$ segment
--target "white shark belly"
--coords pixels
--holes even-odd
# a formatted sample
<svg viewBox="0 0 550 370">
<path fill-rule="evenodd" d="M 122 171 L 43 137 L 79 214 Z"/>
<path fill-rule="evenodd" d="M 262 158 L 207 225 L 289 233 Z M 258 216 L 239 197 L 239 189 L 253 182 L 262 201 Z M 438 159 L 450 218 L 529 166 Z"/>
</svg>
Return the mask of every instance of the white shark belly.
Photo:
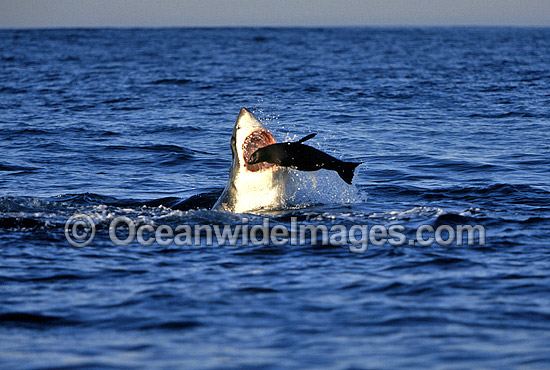
<svg viewBox="0 0 550 370">
<path fill-rule="evenodd" d="M 285 208 L 287 202 L 286 193 L 288 178 L 288 171 L 284 168 L 276 167 L 261 173 L 240 173 L 238 177 L 226 188 L 214 206 L 213 210 L 222 210 L 239 213 L 267 210 L 276 210 Z"/>
<path fill-rule="evenodd" d="M 288 169 L 270 164 L 248 164 L 248 159 L 258 148 L 276 143 L 272 135 L 253 114 L 246 109 L 242 108 L 235 124 L 230 143 L 232 159 L 228 181 L 222 194 L 214 205 L 213 209 L 239 213 L 277 210 L 285 208 L 287 204 L 287 184 L 290 177 Z"/>
</svg>

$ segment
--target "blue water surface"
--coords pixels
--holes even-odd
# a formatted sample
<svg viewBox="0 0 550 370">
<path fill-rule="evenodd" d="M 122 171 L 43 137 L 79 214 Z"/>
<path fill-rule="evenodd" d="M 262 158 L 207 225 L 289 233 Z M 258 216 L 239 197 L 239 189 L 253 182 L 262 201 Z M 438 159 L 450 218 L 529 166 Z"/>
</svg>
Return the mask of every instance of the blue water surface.
<svg viewBox="0 0 550 370">
<path fill-rule="evenodd" d="M 369 368 L 520 368 L 539 369 L 550 368 L 550 28 L 465 28 L 215 29 L 82 29 L 0 30 L 0 367 L 8 369 L 133 368 L 313 368 L 346 369 Z M 197 194 L 219 192 L 226 184 L 231 158 L 229 141 L 240 107 L 248 107 L 280 141 L 296 139 L 314 131 L 318 135 L 307 143 L 338 158 L 362 162 L 351 187 L 327 171 L 299 174 L 307 193 L 300 207 L 267 216 L 272 225 L 289 226 L 294 216 L 301 225 L 402 225 L 410 238 L 419 225 L 483 225 L 487 232 L 485 245 L 371 245 L 362 253 L 351 253 L 347 246 L 307 243 L 303 245 L 208 245 L 204 239 L 196 246 L 159 245 L 114 246 L 108 235 L 109 221 L 120 215 L 154 225 L 233 225 L 263 222 L 260 214 L 235 215 L 207 210 L 176 211 L 159 204 L 158 199 L 184 199 Z M 65 221 L 75 213 L 89 214 L 98 225 L 95 240 L 85 247 L 71 247 L 64 235 Z"/>
</svg>

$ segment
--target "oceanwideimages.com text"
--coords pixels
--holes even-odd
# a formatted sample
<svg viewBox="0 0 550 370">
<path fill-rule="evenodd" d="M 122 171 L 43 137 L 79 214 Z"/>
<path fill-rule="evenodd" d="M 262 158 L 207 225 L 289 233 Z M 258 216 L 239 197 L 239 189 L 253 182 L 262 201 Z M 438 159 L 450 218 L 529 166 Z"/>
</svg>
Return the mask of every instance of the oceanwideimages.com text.
<svg viewBox="0 0 550 370">
<path fill-rule="evenodd" d="M 249 218 L 243 218 L 239 224 L 227 225 L 210 224 L 200 225 L 159 225 L 137 222 L 126 216 L 114 217 L 109 226 L 109 238 L 114 245 L 123 246 L 136 242 L 143 246 L 157 244 L 161 246 L 216 246 L 258 245 L 290 246 L 321 245 L 347 246 L 351 252 L 360 253 L 367 251 L 369 245 L 378 246 L 390 245 L 396 247 L 407 245 L 425 247 L 435 244 L 442 246 L 484 245 L 486 240 L 486 231 L 484 225 L 439 225 L 435 227 L 429 224 L 421 225 L 411 233 L 403 225 L 397 224 L 386 225 L 380 224 L 369 225 L 313 224 L 298 222 L 296 217 L 292 217 L 289 225 L 276 223 L 268 217 L 264 217 L 261 224 L 249 224 Z M 68 242 L 74 246 L 86 246 L 92 242 L 96 233 L 96 226 L 91 217 L 85 214 L 76 214 L 67 220 L 64 231 Z"/>
</svg>

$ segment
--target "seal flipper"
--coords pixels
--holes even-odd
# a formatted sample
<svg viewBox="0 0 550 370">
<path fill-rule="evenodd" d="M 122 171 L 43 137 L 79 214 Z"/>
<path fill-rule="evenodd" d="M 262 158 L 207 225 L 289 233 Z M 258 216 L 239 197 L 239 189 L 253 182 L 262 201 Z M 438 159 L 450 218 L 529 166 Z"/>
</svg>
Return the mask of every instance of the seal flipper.
<svg viewBox="0 0 550 370">
<path fill-rule="evenodd" d="M 342 162 L 342 164 L 338 167 L 337 171 L 340 177 L 347 183 L 351 185 L 354 174 L 354 171 L 357 166 L 362 163 L 348 162 Z"/>
<path fill-rule="evenodd" d="M 304 137 L 296 142 L 294 143 L 302 143 L 306 141 L 311 139 L 316 136 L 316 133 L 311 133 L 313 134 L 310 134 Z"/>
</svg>

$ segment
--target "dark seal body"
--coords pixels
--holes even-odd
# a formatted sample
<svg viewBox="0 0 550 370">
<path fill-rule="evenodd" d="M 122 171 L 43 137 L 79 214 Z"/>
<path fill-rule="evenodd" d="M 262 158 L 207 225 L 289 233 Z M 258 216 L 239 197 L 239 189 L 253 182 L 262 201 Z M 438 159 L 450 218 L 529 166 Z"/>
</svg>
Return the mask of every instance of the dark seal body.
<svg viewBox="0 0 550 370">
<path fill-rule="evenodd" d="M 355 168 L 361 163 L 348 162 L 344 162 L 310 146 L 301 143 L 311 138 L 316 134 L 311 134 L 302 139 L 297 142 L 278 143 L 266 146 L 259 149 L 251 155 L 248 164 L 254 164 L 262 162 L 266 162 L 285 167 L 289 167 L 304 171 L 314 171 L 324 169 L 336 171 L 346 183 L 351 184 Z"/>
</svg>

